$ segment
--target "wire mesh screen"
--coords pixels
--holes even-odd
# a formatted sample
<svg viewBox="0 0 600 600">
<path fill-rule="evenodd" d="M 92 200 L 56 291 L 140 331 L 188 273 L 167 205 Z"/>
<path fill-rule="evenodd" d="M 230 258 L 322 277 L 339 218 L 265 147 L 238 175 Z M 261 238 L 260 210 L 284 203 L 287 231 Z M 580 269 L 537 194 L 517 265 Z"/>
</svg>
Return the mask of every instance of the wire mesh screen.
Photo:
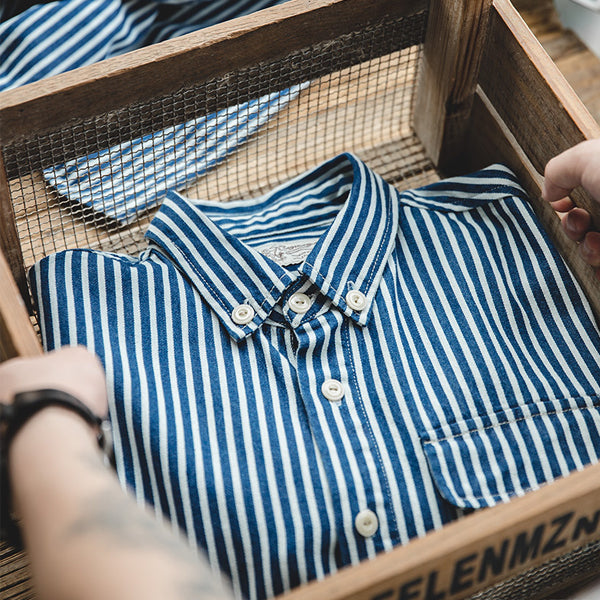
<svg viewBox="0 0 600 600">
<path fill-rule="evenodd" d="M 600 556 L 600 542 L 593 542 L 560 556 L 537 567 L 516 575 L 472 596 L 467 600 L 552 600 L 569 599 L 572 595 L 571 587 L 576 588 L 587 582 L 592 578 L 598 576 L 598 567 Z"/>
<path fill-rule="evenodd" d="M 278 60 L 222 76 L 145 103 L 137 104 L 53 131 L 21 139 L 2 148 L 16 226 L 26 269 L 47 254 L 74 247 L 135 254 L 145 246 L 144 234 L 167 189 L 175 189 L 188 196 L 218 201 L 252 197 L 267 191 L 340 152 L 353 151 L 390 182 L 404 189 L 435 181 L 439 177 L 410 128 L 427 16 L 425 11 L 411 17 L 390 21 L 296 52 Z M 33 599 L 26 556 L 0 543 L 0 595 L 7 600 Z"/>
<path fill-rule="evenodd" d="M 144 104 L 130 106 L 63 129 L 14 143 L 3 149 L 25 268 L 51 252 L 78 246 L 134 254 L 144 246 L 143 236 L 148 224 L 168 189 L 176 189 L 189 197 L 223 201 L 256 196 L 339 153 L 353 151 L 389 181 L 401 187 L 414 187 L 439 178 L 412 133 L 410 125 L 427 14 L 423 12 L 394 21 L 387 21 L 289 55 L 281 59 L 216 78 Z"/>
</svg>

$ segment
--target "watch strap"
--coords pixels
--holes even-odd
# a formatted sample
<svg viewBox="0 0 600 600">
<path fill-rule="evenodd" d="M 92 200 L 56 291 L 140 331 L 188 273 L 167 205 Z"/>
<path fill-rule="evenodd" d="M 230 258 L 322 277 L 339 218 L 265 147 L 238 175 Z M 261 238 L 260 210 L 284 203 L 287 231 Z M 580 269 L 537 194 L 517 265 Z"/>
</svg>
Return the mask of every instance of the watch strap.
<svg viewBox="0 0 600 600">
<path fill-rule="evenodd" d="M 94 414 L 89 407 L 74 396 L 61 390 L 51 389 L 40 389 L 42 390 L 27 391 L 16 394 L 12 404 L 6 405 L 0 404 L 0 423 L 6 422 L 6 429 L 3 437 L 7 447 L 20 429 L 31 417 L 42 409 L 51 406 L 66 408 L 78 414 L 92 427 L 101 425 L 102 419 Z"/>
</svg>

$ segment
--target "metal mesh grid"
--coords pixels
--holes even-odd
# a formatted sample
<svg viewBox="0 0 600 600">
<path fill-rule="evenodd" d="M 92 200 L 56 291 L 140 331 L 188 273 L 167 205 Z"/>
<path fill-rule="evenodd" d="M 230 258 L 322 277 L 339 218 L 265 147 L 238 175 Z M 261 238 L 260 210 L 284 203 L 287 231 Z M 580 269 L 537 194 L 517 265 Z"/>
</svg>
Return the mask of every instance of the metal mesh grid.
<svg viewBox="0 0 600 600">
<path fill-rule="evenodd" d="M 175 147 L 169 159 L 175 161 L 186 182 L 175 187 L 190 197 L 224 201 L 255 196 L 341 152 L 350 151 L 356 153 L 391 182 L 403 188 L 424 184 L 439 178 L 410 129 L 417 75 L 427 17 L 425 11 L 414 16 L 379 24 L 306 49 L 269 63 L 257 65 L 143 104 L 135 105 L 53 132 L 12 143 L 3 150 L 22 252 L 26 268 L 47 254 L 67 248 L 82 247 L 134 254 L 144 246 L 143 236 L 159 201 L 148 209 L 148 199 L 165 167 L 152 148 L 132 167 L 144 184 L 136 188 L 127 224 L 115 218 L 111 206 L 113 172 L 128 168 L 124 155 L 132 140 L 153 134 L 152 146 L 162 144 L 171 134 L 173 128 L 195 126 L 195 139 L 210 139 L 210 122 L 198 125 L 204 116 L 249 102 L 272 103 L 271 116 L 244 140 L 224 140 L 224 160 L 195 179 L 193 165 L 202 160 L 203 145 Z M 93 208 L 70 193 L 68 198 L 49 182 L 47 168 L 109 149 L 111 154 L 108 177 L 83 168 L 78 164 L 71 165 L 71 179 L 92 188 L 103 178 L 103 193 L 93 196 Z M 300 86 L 297 95 L 274 95 L 291 86 Z M 244 113 L 231 111 L 243 129 Z"/>
<path fill-rule="evenodd" d="M 157 145 L 168 135 L 167 130 L 233 106 L 300 84 L 300 93 L 288 102 L 281 101 L 271 117 L 243 143 L 226 147 L 227 160 L 179 189 L 185 195 L 219 201 L 253 197 L 343 151 L 354 152 L 389 181 L 401 188 L 417 187 L 440 178 L 411 129 L 415 90 L 427 17 L 425 12 L 397 21 L 383 23 L 295 53 L 281 59 L 207 81 L 150 102 L 142 103 L 52 132 L 17 141 L 2 148 L 17 230 L 26 269 L 49 253 L 76 247 L 135 254 L 145 246 L 143 235 L 158 205 L 150 209 L 142 208 L 160 173 L 150 168 L 157 158 L 151 151 L 137 166 L 147 184 L 136 189 L 134 217 L 124 224 L 110 217 L 103 196 L 93 198 L 95 210 L 58 192 L 47 180 L 47 169 L 94 153 L 112 149 L 111 170 L 123 167 L 118 157 L 133 139 L 152 134 Z M 0 595 L 7 600 L 23 600 L 34 598 L 26 556 L 0 543 Z M 194 163 L 201 148 L 176 149 L 174 162 Z M 93 186 L 98 177 L 76 167 L 74 178 Z M 110 196 L 112 179 L 109 175 L 105 188 Z M 196 132 L 200 138 L 209 136 L 208 130 Z"/>
<path fill-rule="evenodd" d="M 472 596 L 467 600 L 551 600 L 568 599 L 571 595 L 569 587 L 583 584 L 592 577 L 598 576 L 600 556 L 600 542 L 593 542 L 562 555 L 535 568 L 516 575 Z"/>
</svg>

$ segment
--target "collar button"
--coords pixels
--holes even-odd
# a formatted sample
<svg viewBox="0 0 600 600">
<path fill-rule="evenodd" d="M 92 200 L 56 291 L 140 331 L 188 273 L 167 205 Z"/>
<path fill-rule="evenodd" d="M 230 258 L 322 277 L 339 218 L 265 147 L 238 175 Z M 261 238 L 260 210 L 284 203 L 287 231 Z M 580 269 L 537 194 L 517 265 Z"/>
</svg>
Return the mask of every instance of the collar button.
<svg viewBox="0 0 600 600">
<path fill-rule="evenodd" d="M 351 290 L 345 297 L 346 302 L 350 309 L 359 312 L 363 310 L 366 306 L 367 302 L 365 295 L 361 291 L 357 290 Z"/>
<path fill-rule="evenodd" d="M 232 312 L 231 318 L 235 324 L 241 325 L 245 325 L 251 322 L 255 316 L 255 312 L 253 308 L 248 304 L 239 304 Z"/>
<path fill-rule="evenodd" d="M 291 295 L 288 301 L 288 308 L 292 311 L 298 314 L 304 314 L 310 309 L 312 302 L 309 296 L 300 292 L 298 292 Z"/>
</svg>

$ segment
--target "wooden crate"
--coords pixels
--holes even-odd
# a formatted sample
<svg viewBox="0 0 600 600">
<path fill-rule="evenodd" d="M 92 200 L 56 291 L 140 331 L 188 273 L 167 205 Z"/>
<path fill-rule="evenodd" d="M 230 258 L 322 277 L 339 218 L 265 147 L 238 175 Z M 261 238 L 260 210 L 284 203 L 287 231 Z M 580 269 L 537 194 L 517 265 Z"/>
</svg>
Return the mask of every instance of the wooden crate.
<svg viewBox="0 0 600 600">
<path fill-rule="evenodd" d="M 49 167 L 298 83 L 304 86 L 301 94 L 224 162 L 188 187 L 188 192 L 217 200 L 233 199 L 264 191 L 341 151 L 351 150 L 400 189 L 429 183 L 447 175 L 472 171 L 494 162 L 504 162 L 514 170 L 529 193 L 537 213 L 586 292 L 598 320 L 600 316 L 600 289 L 593 270 L 580 259 L 575 245 L 562 234 L 556 214 L 540 199 L 541 174 L 550 157 L 587 138 L 600 137 L 600 130 L 511 5 L 505 0 L 293 0 L 283 5 L 37 83 L 0 94 L 0 359 L 41 353 L 34 315 L 28 314 L 29 297 L 25 269 L 50 252 L 77 246 L 134 253 L 143 246 L 143 233 L 154 211 L 148 210 L 126 225 L 67 201 L 49 187 L 42 174 Z M 470 597 L 484 589 L 478 598 L 538 598 L 600 570 L 600 466 L 593 466 L 509 503 L 475 513 L 393 551 L 290 592 L 289 599 L 450 599 Z M 4 546 L 0 551 L 0 592 L 7 598 L 31 598 L 25 557 Z M 572 197 L 599 219 L 597 206 L 578 191 Z"/>
</svg>

